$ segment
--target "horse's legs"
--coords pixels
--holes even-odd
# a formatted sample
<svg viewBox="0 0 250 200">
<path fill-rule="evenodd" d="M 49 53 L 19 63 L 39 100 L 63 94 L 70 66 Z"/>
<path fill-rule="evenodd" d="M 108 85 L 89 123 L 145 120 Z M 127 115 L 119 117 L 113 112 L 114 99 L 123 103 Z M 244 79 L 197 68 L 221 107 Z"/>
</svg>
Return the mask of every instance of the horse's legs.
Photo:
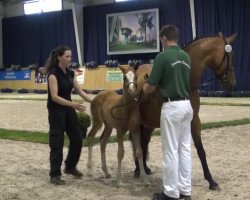
<svg viewBox="0 0 250 200">
<path fill-rule="evenodd" d="M 110 137 L 112 130 L 112 128 L 107 125 L 105 125 L 105 127 L 100 139 L 100 143 L 101 155 L 102 169 L 105 174 L 106 178 L 110 178 L 111 176 L 108 171 L 106 163 L 106 147 L 108 140 L 109 136 Z"/>
<path fill-rule="evenodd" d="M 145 171 L 145 172 L 147 175 L 151 175 L 152 173 L 151 169 L 148 167 L 146 161 L 147 161 L 148 151 L 148 145 L 151 139 L 152 131 L 153 133 L 154 128 L 150 128 L 145 126 L 141 124 L 140 126 L 141 136 L 140 142 L 141 146 L 142 153 L 143 157 L 143 163 Z M 137 159 L 135 159 L 136 170 L 135 168 L 134 173 L 134 177 L 139 177 L 140 173 L 140 171 L 139 164 Z"/>
<path fill-rule="evenodd" d="M 218 190 L 220 189 L 218 184 L 213 180 L 212 176 L 208 167 L 205 150 L 204 150 L 201 138 L 201 123 L 198 114 L 194 114 L 194 116 L 191 125 L 191 130 L 194 143 L 199 157 L 201 162 L 204 174 L 205 179 L 209 182 L 209 189 L 212 190 Z"/>
<path fill-rule="evenodd" d="M 117 183 L 117 187 L 121 187 L 122 186 L 121 171 L 121 166 L 122 160 L 124 156 L 124 148 L 123 139 L 126 132 L 121 130 L 117 130 L 117 134 L 118 148 L 117 156 L 118 162 L 117 173 L 116 177 Z"/>
<path fill-rule="evenodd" d="M 145 171 L 143 162 L 143 158 L 140 142 L 140 137 L 141 137 L 140 133 L 140 129 L 138 127 L 138 130 L 134 129 L 135 130 L 130 130 L 131 136 L 132 136 L 132 140 L 134 147 L 134 151 L 135 157 L 138 161 L 139 168 L 142 179 L 145 185 L 149 185 L 150 184 L 147 178 Z"/>
</svg>

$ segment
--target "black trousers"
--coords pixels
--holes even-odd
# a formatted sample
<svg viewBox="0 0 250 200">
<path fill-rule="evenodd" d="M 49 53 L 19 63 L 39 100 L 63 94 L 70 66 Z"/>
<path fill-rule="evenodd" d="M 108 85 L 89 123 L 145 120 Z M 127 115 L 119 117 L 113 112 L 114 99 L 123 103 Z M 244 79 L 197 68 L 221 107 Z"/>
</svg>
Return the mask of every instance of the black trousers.
<svg viewBox="0 0 250 200">
<path fill-rule="evenodd" d="M 71 169 L 75 168 L 79 160 L 81 152 L 82 147 L 82 143 L 83 137 L 77 119 L 76 111 L 71 108 L 48 108 L 49 129 L 49 135 L 50 157 L 50 169 L 49 176 L 57 176 L 61 175 L 61 168 L 63 157 L 64 135 L 64 131 L 67 134 L 70 142 L 69 147 L 68 153 L 67 157 L 65 161 L 65 166 L 67 169 Z"/>
</svg>

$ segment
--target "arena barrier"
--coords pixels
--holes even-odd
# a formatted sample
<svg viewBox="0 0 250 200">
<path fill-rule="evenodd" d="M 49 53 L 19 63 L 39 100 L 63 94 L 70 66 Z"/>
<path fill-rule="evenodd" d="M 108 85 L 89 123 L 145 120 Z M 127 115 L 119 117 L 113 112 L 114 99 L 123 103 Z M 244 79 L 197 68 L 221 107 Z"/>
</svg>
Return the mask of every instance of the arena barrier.
<svg viewBox="0 0 250 200">
<path fill-rule="evenodd" d="M 76 72 L 78 82 L 83 89 L 90 90 L 114 90 L 122 88 L 123 80 L 122 73 L 119 68 L 107 68 L 104 64 L 96 68 L 90 69 L 83 67 L 79 68 Z M 4 88 L 8 88 L 16 90 L 23 88 L 30 90 L 47 90 L 46 78 L 44 77 L 36 70 L 22 69 L 23 70 L 5 71 L 0 71 L 0 89 Z M 23 71 L 26 70 L 22 78 L 18 77 L 18 73 Z"/>
</svg>

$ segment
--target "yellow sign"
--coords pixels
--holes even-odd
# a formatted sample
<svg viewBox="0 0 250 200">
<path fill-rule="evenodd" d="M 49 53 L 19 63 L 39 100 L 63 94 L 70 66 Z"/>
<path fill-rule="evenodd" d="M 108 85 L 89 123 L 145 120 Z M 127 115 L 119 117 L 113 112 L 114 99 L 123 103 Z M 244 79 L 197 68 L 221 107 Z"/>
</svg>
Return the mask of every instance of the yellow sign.
<svg viewBox="0 0 250 200">
<path fill-rule="evenodd" d="M 122 82 L 123 80 L 123 75 L 122 71 L 118 68 L 113 68 L 115 69 L 108 69 L 106 75 L 106 82 Z"/>
</svg>

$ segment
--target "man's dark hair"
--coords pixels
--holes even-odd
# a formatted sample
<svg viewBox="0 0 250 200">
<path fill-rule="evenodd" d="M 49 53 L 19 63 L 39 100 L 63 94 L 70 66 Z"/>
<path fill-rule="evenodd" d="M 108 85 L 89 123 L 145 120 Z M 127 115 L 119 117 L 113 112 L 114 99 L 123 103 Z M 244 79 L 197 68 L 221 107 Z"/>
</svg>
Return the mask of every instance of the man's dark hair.
<svg viewBox="0 0 250 200">
<path fill-rule="evenodd" d="M 172 25 L 168 25 L 164 26 L 161 28 L 159 36 L 162 38 L 164 35 L 168 40 L 172 41 L 176 41 L 177 43 L 178 39 L 178 30 L 176 26 Z"/>
</svg>

